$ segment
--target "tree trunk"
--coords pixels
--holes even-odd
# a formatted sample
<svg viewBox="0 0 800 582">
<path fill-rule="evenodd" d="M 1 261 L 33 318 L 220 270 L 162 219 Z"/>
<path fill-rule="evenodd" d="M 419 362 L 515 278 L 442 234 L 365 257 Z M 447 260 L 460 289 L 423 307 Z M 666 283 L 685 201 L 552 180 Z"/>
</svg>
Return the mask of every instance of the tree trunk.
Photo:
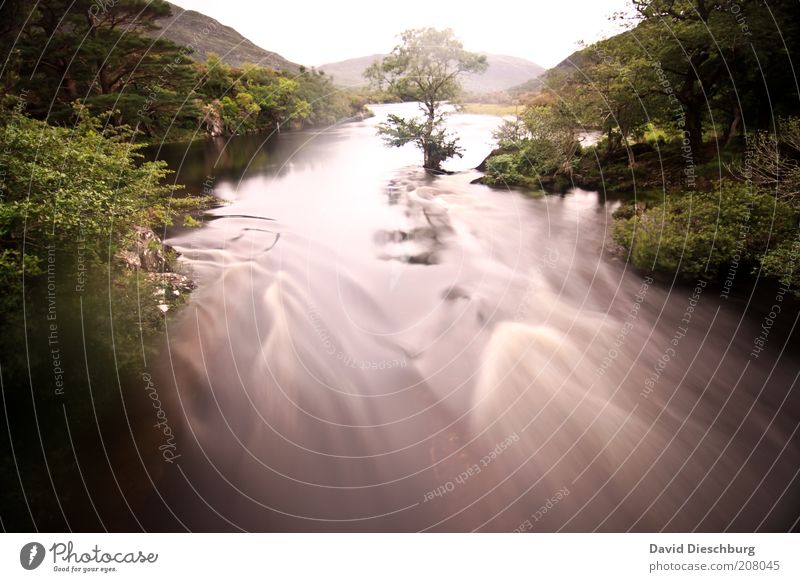
<svg viewBox="0 0 800 582">
<path fill-rule="evenodd" d="M 77 84 L 75 80 L 68 74 L 64 75 L 63 87 L 67 96 L 67 100 L 71 102 L 78 99 L 78 93 Z"/>
<path fill-rule="evenodd" d="M 636 161 L 635 160 L 635 156 L 630 144 L 629 143 L 626 136 L 622 135 L 622 141 L 624 144 L 628 158 L 628 165 L 630 169 L 634 169 Z"/>
<path fill-rule="evenodd" d="M 741 111 L 739 107 L 735 107 L 734 112 L 734 117 L 726 132 L 725 138 L 725 142 L 724 147 L 728 147 L 731 143 L 734 138 L 739 135 L 739 126 L 742 119 L 741 115 Z"/>
<path fill-rule="evenodd" d="M 684 138 L 688 138 L 689 145 L 691 149 L 691 159 L 694 161 L 700 159 L 702 146 L 702 112 L 694 104 L 686 105 L 685 112 L 685 133 Z M 685 151 L 684 155 L 686 158 L 687 154 Z"/>
<path fill-rule="evenodd" d="M 603 159 L 604 162 L 608 162 L 616 152 L 618 150 L 621 143 L 621 135 L 617 133 L 614 133 L 609 129 L 606 150 Z"/>
<path fill-rule="evenodd" d="M 431 101 L 431 102 L 426 103 L 427 113 L 426 134 L 423 138 L 423 144 L 424 160 L 423 164 L 424 168 L 432 170 L 439 170 L 439 164 L 433 158 L 431 150 L 432 146 L 431 137 L 433 133 L 435 117 L 435 102 Z"/>
</svg>

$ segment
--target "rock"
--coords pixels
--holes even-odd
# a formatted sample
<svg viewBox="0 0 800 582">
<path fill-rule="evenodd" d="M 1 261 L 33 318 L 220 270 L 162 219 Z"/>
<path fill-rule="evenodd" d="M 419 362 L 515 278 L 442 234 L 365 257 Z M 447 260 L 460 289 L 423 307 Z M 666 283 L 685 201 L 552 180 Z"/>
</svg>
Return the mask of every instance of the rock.
<svg viewBox="0 0 800 582">
<path fill-rule="evenodd" d="M 124 267 L 130 270 L 136 270 L 141 269 L 141 262 L 137 253 L 133 251 L 127 250 L 121 250 L 116 253 L 115 257 L 122 263 Z"/>
<path fill-rule="evenodd" d="M 170 246 L 164 245 L 160 238 L 149 228 L 134 226 L 135 235 L 134 240 L 130 247 L 119 251 L 115 256 L 126 268 L 133 270 L 141 270 L 149 272 L 161 272 L 169 270 L 169 263 L 167 259 L 167 254 L 174 251 Z"/>
<path fill-rule="evenodd" d="M 211 137 L 217 137 L 222 135 L 223 131 L 223 124 L 221 114 L 222 107 L 220 101 L 216 99 L 203 107 L 203 115 L 202 126 Z"/>
<path fill-rule="evenodd" d="M 189 295 L 197 286 L 196 282 L 184 275 L 172 272 L 163 272 L 161 273 L 148 273 L 147 278 L 155 284 L 154 299 L 158 309 L 165 313 L 171 308 L 179 306 L 187 299 Z"/>
<path fill-rule="evenodd" d="M 184 293 L 187 294 L 197 288 L 197 283 L 185 275 L 172 272 L 165 272 L 161 273 L 152 273 L 148 274 L 148 278 L 158 286 L 155 292 L 158 296 L 165 296 L 164 301 L 168 301 L 167 297 L 177 297 Z"/>
<path fill-rule="evenodd" d="M 136 242 L 136 250 L 138 254 L 142 270 L 150 272 L 166 271 L 168 267 L 166 257 L 166 252 L 173 249 L 163 244 L 161 240 L 151 229 L 143 227 L 134 227 L 137 235 Z"/>
<path fill-rule="evenodd" d="M 487 162 L 491 157 L 499 155 L 506 152 L 500 148 L 496 148 L 490 152 L 488 156 L 474 169 L 481 172 L 486 172 L 486 166 Z"/>
<path fill-rule="evenodd" d="M 126 269 L 144 273 L 147 279 L 152 285 L 152 305 L 165 314 L 170 310 L 184 304 L 192 291 L 197 288 L 196 282 L 181 273 L 171 272 L 171 254 L 176 256 L 177 252 L 168 245 L 164 244 L 154 231 L 148 228 L 135 226 L 133 239 L 128 247 L 117 252 L 114 257 Z"/>
</svg>

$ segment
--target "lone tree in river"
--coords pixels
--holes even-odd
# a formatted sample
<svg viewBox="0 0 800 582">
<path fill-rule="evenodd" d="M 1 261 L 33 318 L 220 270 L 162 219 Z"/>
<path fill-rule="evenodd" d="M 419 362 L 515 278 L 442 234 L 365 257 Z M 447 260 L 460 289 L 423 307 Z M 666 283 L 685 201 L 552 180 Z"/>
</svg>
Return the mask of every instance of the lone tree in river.
<svg viewBox="0 0 800 582">
<path fill-rule="evenodd" d="M 487 68 L 486 56 L 465 51 L 461 42 L 455 37 L 450 29 L 421 28 L 407 31 L 401 34 L 402 44 L 396 46 L 388 56 L 370 66 L 364 74 L 374 85 L 405 101 L 418 101 L 424 117 L 407 119 L 394 115 L 389 115 L 388 121 L 379 126 L 379 132 L 390 146 L 399 147 L 412 142 L 423 151 L 424 158 L 423 167 L 432 170 L 440 170 L 442 162 L 451 157 L 462 155 L 462 150 L 457 144 L 457 138 L 448 135 L 444 127 L 445 113 L 442 109 L 443 102 L 457 99 L 461 89 L 458 77 L 461 73 L 482 72 Z"/>
</svg>

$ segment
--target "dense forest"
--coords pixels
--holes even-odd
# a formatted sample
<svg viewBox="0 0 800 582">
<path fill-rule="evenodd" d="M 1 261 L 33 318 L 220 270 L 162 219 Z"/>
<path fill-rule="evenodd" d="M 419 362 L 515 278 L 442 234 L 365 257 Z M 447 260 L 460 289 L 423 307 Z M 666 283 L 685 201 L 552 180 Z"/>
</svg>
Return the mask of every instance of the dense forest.
<svg viewBox="0 0 800 582">
<path fill-rule="evenodd" d="M 617 212 L 614 239 L 622 245 L 635 265 L 683 275 L 717 277 L 734 264 L 777 277 L 786 285 L 800 286 L 800 274 L 793 268 L 797 261 L 800 176 L 800 100 L 792 57 L 800 54 L 800 28 L 796 2 L 744 0 L 740 2 L 699 0 L 634 0 L 629 30 L 580 50 L 517 96 L 527 105 L 516 119 L 505 122 L 496 134 L 498 148 L 485 163 L 486 183 L 501 186 L 521 186 L 533 190 L 582 186 L 603 191 L 633 193 L 634 198 Z M 583 135 L 593 130 L 601 139 L 590 147 L 582 143 Z"/>
</svg>

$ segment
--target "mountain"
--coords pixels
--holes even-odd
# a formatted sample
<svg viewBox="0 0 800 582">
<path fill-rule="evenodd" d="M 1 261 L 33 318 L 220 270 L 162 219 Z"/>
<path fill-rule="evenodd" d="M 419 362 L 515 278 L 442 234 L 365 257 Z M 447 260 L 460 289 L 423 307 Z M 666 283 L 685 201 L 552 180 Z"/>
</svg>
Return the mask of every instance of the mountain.
<svg viewBox="0 0 800 582">
<path fill-rule="evenodd" d="M 487 54 L 488 68 L 483 74 L 478 75 L 474 74 L 466 75 L 462 82 L 464 89 L 469 92 L 476 93 L 488 93 L 505 90 L 532 78 L 538 77 L 546 70 L 539 65 L 525 59 L 505 55 Z"/>
<path fill-rule="evenodd" d="M 592 57 L 589 48 L 582 48 L 577 50 L 551 68 L 536 76 L 508 89 L 508 93 L 515 97 L 524 94 L 537 92 L 542 88 L 549 78 L 552 79 L 560 75 L 585 68 Z M 633 35 L 633 30 L 629 30 L 610 37 L 620 39 Z"/>
<path fill-rule="evenodd" d="M 378 61 L 385 57 L 385 54 L 375 54 L 368 56 L 355 58 L 323 65 L 316 68 L 333 77 L 334 83 L 340 86 L 347 87 L 360 87 L 366 84 L 363 73 L 373 62 Z"/>
<path fill-rule="evenodd" d="M 186 10 L 169 2 L 173 15 L 159 21 L 160 29 L 151 32 L 152 36 L 165 38 L 179 44 L 192 46 L 194 50 L 191 56 L 194 60 L 203 61 L 210 52 L 218 54 L 223 62 L 232 66 L 240 66 L 246 62 L 289 72 L 298 72 L 300 65 L 289 61 L 280 55 L 266 50 L 256 45 L 232 28 L 224 25 L 212 18 L 193 10 Z"/>
<path fill-rule="evenodd" d="M 474 74 L 464 75 L 461 81 L 465 91 L 473 93 L 486 93 L 504 90 L 517 85 L 539 75 L 544 72 L 544 68 L 530 61 L 521 58 L 503 55 L 487 54 L 488 67 L 487 71 L 479 75 Z M 374 62 L 381 59 L 387 55 L 375 54 L 369 56 L 361 57 L 323 65 L 317 68 L 334 77 L 334 82 L 342 86 L 362 86 L 366 84 L 362 75 L 365 69 Z"/>
</svg>

